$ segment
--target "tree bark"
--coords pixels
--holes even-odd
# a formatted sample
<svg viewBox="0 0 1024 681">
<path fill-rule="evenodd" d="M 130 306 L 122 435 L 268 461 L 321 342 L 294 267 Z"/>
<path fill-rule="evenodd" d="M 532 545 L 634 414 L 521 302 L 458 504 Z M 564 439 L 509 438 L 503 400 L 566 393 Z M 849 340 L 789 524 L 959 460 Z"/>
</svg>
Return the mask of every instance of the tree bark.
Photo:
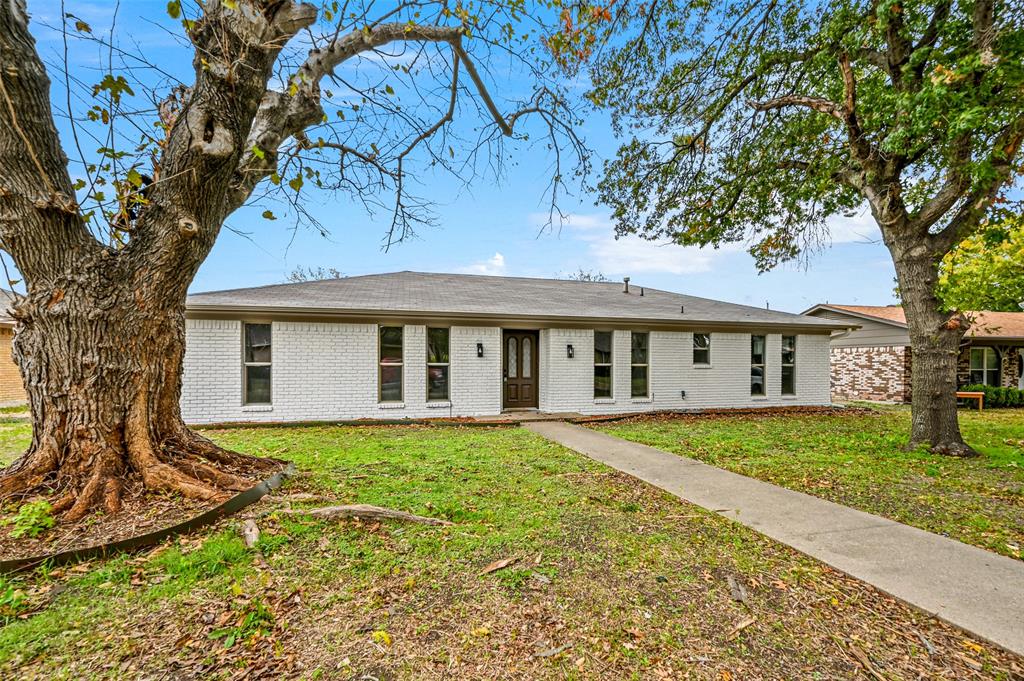
<svg viewBox="0 0 1024 681">
<path fill-rule="evenodd" d="M 957 362 L 961 341 L 969 325 L 963 314 L 944 312 L 935 292 L 940 256 L 936 256 L 921 245 L 906 247 L 906 239 L 889 244 L 896 270 L 902 303 L 910 337 L 912 356 L 912 425 L 908 449 L 926 445 L 934 452 L 954 456 L 974 456 L 978 453 L 964 442 L 959 428 L 957 409 Z"/>
<path fill-rule="evenodd" d="M 0 498 L 43 491 L 55 496 L 54 509 L 74 521 L 100 505 L 110 512 L 118 511 L 125 485 L 140 481 L 147 489 L 176 492 L 193 499 L 213 501 L 251 486 L 255 475 L 277 466 L 277 462 L 229 452 L 187 429 L 180 415 L 181 368 L 184 355 L 184 296 L 163 297 L 146 281 L 114 276 L 102 262 L 80 270 L 74 281 L 47 296 L 29 295 L 12 310 L 19 322 L 14 342 L 14 356 L 22 371 L 32 416 L 33 436 L 29 450 L 0 476 Z"/>
</svg>

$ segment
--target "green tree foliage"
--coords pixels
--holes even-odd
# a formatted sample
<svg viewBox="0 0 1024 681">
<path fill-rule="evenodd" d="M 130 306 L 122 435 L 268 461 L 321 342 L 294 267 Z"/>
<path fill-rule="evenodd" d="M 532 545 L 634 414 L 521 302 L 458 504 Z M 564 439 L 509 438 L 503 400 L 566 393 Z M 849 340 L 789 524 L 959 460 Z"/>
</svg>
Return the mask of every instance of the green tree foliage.
<svg viewBox="0 0 1024 681">
<path fill-rule="evenodd" d="M 963 310 L 1021 311 L 1024 300 L 1024 219 L 1018 217 L 993 224 L 963 240 L 941 261 L 939 281 L 939 296 L 949 308 Z"/>
<path fill-rule="evenodd" d="M 598 184 L 599 200 L 611 207 L 618 232 L 703 246 L 746 241 L 761 271 L 803 256 L 829 242 L 829 218 L 868 207 L 893 258 L 914 352 L 912 444 L 929 443 L 936 451 L 969 456 L 956 423 L 956 368 L 948 361 L 969 325 L 963 315 L 945 310 L 937 296 L 938 265 L 947 252 L 991 218 L 1020 206 L 1021 150 L 1024 135 L 1024 5 L 1017 0 L 833 0 L 829 3 L 798 0 L 668 0 L 649 4 L 620 5 L 610 28 L 593 23 L 592 32 L 615 32 L 594 65 L 592 102 L 611 111 L 616 131 L 627 138 Z"/>
<path fill-rule="evenodd" d="M 594 67 L 595 89 L 589 94 L 596 105 L 609 108 L 618 131 L 632 137 L 606 166 L 599 199 L 612 207 L 619 233 L 675 239 L 684 245 L 751 240 L 751 251 L 762 270 L 828 241 L 827 218 L 857 209 L 878 192 L 880 179 L 899 184 L 884 198 L 907 220 L 928 221 L 933 233 L 976 205 L 983 211 L 1020 167 L 1011 168 L 1024 132 L 1024 30 L 1021 25 L 1022 8 L 1008 2 L 987 3 L 994 16 L 990 29 L 974 34 L 975 10 L 985 2 L 735 0 L 717 3 L 684 0 L 650 5 L 649 12 L 623 13 L 636 32 Z M 958 229 L 942 234 L 942 242 L 957 243 Z"/>
</svg>

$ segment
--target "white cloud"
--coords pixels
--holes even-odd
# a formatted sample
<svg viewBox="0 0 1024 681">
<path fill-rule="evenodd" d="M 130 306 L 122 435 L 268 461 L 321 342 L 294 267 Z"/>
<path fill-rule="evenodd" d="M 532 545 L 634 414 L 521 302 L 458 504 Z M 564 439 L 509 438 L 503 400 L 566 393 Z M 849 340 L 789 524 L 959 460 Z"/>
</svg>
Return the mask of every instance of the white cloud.
<svg viewBox="0 0 1024 681">
<path fill-rule="evenodd" d="M 506 266 L 505 259 L 502 253 L 496 252 L 492 257 L 486 260 L 477 262 L 467 266 L 458 269 L 460 273 L 491 275 L 501 275 L 505 273 Z"/>
<path fill-rule="evenodd" d="M 607 275 L 628 275 L 636 273 L 664 273 L 676 275 L 710 272 L 723 256 L 743 250 L 741 245 L 729 244 L 717 249 L 678 245 L 670 242 L 654 242 L 630 235 L 615 239 L 613 226 L 608 219 L 598 215 L 569 214 L 563 224 L 574 238 L 586 244 L 586 264 Z M 533 216 L 535 222 L 543 222 L 544 216 Z"/>
<path fill-rule="evenodd" d="M 863 207 L 857 214 L 851 217 L 839 216 L 832 217 L 827 221 L 830 239 L 832 244 L 847 243 L 873 243 L 881 240 L 881 233 L 868 207 Z"/>
</svg>

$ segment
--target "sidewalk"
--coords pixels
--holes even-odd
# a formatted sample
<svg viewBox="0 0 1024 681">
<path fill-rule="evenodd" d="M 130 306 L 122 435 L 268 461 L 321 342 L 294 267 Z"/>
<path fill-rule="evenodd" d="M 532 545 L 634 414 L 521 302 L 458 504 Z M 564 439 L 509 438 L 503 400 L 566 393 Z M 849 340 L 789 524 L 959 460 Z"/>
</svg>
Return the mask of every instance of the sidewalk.
<svg viewBox="0 0 1024 681">
<path fill-rule="evenodd" d="M 730 518 L 863 581 L 907 603 L 1018 654 L 1024 655 L 1024 563 L 887 519 L 727 471 L 690 459 L 565 422 L 532 422 L 522 426 L 546 438 L 656 486 L 697 505 Z"/>
</svg>

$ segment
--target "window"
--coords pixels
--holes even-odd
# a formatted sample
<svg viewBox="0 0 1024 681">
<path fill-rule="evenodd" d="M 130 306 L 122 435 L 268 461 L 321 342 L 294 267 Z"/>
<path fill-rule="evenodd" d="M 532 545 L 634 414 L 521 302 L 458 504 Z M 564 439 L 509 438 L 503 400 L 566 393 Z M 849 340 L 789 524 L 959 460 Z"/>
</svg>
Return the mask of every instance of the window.
<svg viewBox="0 0 1024 681">
<path fill-rule="evenodd" d="M 271 324 L 263 323 L 257 324 L 245 323 L 244 331 L 244 404 L 271 404 L 271 387 L 272 335 Z"/>
<path fill-rule="evenodd" d="M 427 399 L 434 401 L 445 401 L 449 399 L 449 328 L 427 328 Z"/>
<path fill-rule="evenodd" d="M 509 336 L 507 343 L 507 378 L 518 378 L 518 360 L 517 355 L 518 343 L 516 338 Z"/>
<path fill-rule="evenodd" d="M 751 395 L 756 396 L 762 396 L 766 395 L 765 377 L 765 335 L 751 335 Z"/>
<path fill-rule="evenodd" d="M 990 347 L 978 347 L 970 349 L 970 383 L 996 386 L 1000 386 L 1000 365 L 999 356 L 995 349 Z"/>
<path fill-rule="evenodd" d="M 530 378 L 532 370 L 532 343 L 530 337 L 524 337 L 521 342 L 522 350 L 522 378 Z"/>
<path fill-rule="evenodd" d="M 693 333 L 693 365 L 710 365 L 711 361 L 710 354 L 710 344 L 711 338 L 709 333 Z"/>
<path fill-rule="evenodd" d="M 795 395 L 796 336 L 784 336 L 782 338 L 782 344 L 781 361 L 782 365 L 781 374 L 781 393 L 784 395 Z"/>
<path fill-rule="evenodd" d="M 384 402 L 401 402 L 403 398 L 403 327 L 388 327 L 380 326 L 379 331 L 379 401 Z"/>
<path fill-rule="evenodd" d="M 612 398 L 612 331 L 594 331 L 594 398 Z"/>
<path fill-rule="evenodd" d="M 649 359 L 649 334 L 645 332 L 631 332 L 631 398 L 644 398 L 649 396 L 649 383 L 648 379 Z"/>
</svg>

